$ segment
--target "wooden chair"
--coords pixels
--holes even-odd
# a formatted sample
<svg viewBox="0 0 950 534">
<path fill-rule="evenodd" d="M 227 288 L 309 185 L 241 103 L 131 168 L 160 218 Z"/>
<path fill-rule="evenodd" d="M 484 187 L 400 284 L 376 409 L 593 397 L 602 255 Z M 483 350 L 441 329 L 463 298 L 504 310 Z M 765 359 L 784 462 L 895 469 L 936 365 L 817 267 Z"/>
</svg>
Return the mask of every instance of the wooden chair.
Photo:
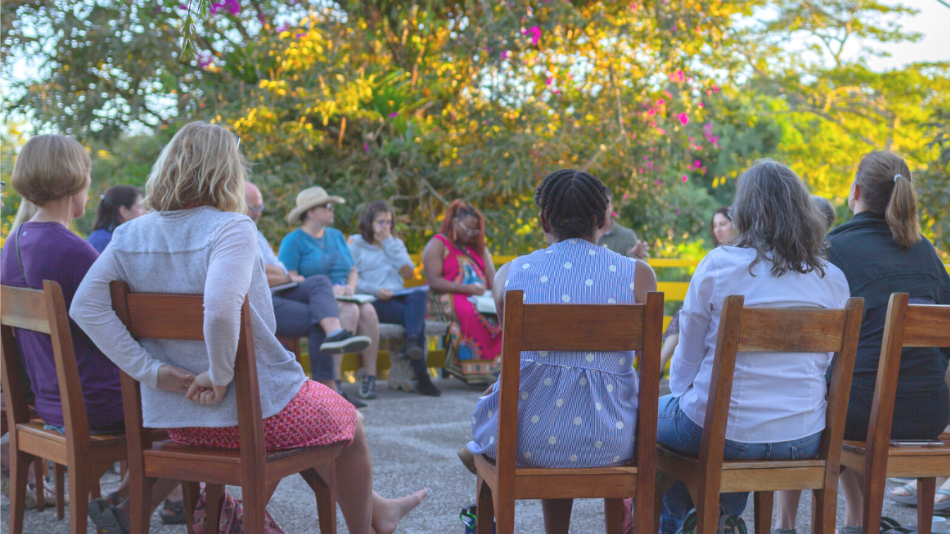
<svg viewBox="0 0 950 534">
<path fill-rule="evenodd" d="M 91 436 L 73 346 L 66 308 L 59 283 L 46 280 L 43 291 L 6 286 L 0 287 L 0 334 L 2 338 L 3 392 L 10 432 L 9 438 L 11 479 L 10 506 L 10 533 L 21 534 L 23 525 L 24 499 L 29 463 L 39 458 L 49 459 L 59 466 L 67 465 L 70 491 L 70 524 L 72 533 L 86 533 L 88 502 L 85 497 L 91 492 L 99 495 L 99 478 L 114 462 L 126 459 L 127 447 L 124 435 Z M 31 420 L 22 381 L 10 377 L 21 377 L 23 366 L 14 336 L 14 328 L 48 334 L 51 338 L 66 431 L 65 435 L 53 430 L 46 430 L 42 421 L 35 419 Z M 57 484 L 57 515 L 63 518 L 63 469 L 57 466 L 55 473 Z M 38 477 L 37 491 L 43 491 Z"/>
<path fill-rule="evenodd" d="M 875 389 L 866 443 L 851 441 L 844 442 L 841 461 L 844 466 L 863 475 L 864 532 L 879 532 L 887 477 L 915 477 L 918 482 L 918 533 L 925 534 L 931 533 L 936 476 L 950 476 L 950 444 L 946 441 L 950 436 L 942 435 L 942 445 L 938 447 L 889 447 L 902 351 L 903 347 L 950 347 L 950 306 L 924 305 L 909 305 L 907 293 L 893 293 L 889 300 Z"/>
<path fill-rule="evenodd" d="M 718 528 L 720 492 L 754 492 L 755 534 L 770 532 L 774 490 L 813 490 L 813 533 L 833 534 L 835 528 L 840 452 L 863 309 L 863 298 L 851 298 L 843 310 L 814 308 L 743 308 L 743 296 L 725 297 L 718 333 L 716 350 L 699 457 L 687 457 L 660 444 L 657 454 L 657 469 L 687 484 L 697 512 L 697 534 L 714 534 Z M 822 435 L 818 456 L 814 459 L 782 461 L 761 460 L 722 461 L 737 352 L 835 352 L 832 380 L 828 392 L 825 429 Z M 657 515 L 662 501 L 662 494 L 657 500 Z"/>
<path fill-rule="evenodd" d="M 206 448 L 176 444 L 168 440 L 154 441 L 151 434 L 143 427 L 140 384 L 125 373 L 121 374 L 124 407 L 127 427 L 132 532 L 149 532 L 151 489 L 157 478 L 181 480 L 185 496 L 185 507 L 189 531 L 199 493 L 199 482 L 207 482 L 208 524 L 217 525 L 225 485 L 242 486 L 245 533 L 263 534 L 265 507 L 281 479 L 298 472 L 315 492 L 321 533 L 336 533 L 335 459 L 340 453 L 343 444 L 267 452 L 265 446 L 258 380 L 249 306 L 246 299 L 241 312 L 241 327 L 235 365 L 233 394 L 237 404 L 240 450 Z M 203 340 L 203 296 L 131 293 L 125 282 L 111 282 L 113 308 L 132 336 L 139 339 Z"/>
<path fill-rule="evenodd" d="M 638 533 L 655 533 L 653 518 L 656 431 L 660 372 L 659 364 L 663 314 L 663 293 L 649 293 L 645 305 L 523 304 L 523 291 L 508 291 L 505 298 L 497 455 L 494 460 L 479 454 L 475 458 L 477 469 L 477 533 L 491 534 L 495 518 L 498 534 L 513 534 L 516 499 L 604 498 L 606 531 L 611 534 L 621 533 L 623 498 L 635 497 L 635 518 Z M 555 351 L 641 351 L 639 369 L 640 385 L 634 461 L 626 465 L 615 467 L 564 469 L 516 468 L 518 425 L 518 406 L 521 351 Z"/>
</svg>

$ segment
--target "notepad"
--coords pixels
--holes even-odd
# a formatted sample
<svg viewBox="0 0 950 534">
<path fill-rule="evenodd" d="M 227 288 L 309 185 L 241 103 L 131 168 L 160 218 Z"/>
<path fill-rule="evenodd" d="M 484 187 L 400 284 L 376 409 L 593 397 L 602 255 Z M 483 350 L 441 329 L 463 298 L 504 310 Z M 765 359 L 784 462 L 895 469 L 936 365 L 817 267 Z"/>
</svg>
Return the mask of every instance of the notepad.
<svg viewBox="0 0 950 534">
<path fill-rule="evenodd" d="M 376 302 L 377 298 L 371 295 L 361 294 L 356 294 L 354 295 L 337 295 L 336 298 L 337 300 L 347 302 L 353 302 L 361 304 Z"/>
</svg>

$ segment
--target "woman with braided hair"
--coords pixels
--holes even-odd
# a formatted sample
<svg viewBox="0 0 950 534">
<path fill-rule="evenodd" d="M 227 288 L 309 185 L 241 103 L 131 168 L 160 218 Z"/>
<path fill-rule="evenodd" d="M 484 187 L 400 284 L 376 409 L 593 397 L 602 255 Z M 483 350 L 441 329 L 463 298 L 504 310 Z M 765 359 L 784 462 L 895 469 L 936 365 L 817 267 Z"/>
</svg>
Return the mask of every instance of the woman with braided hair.
<svg viewBox="0 0 950 534">
<path fill-rule="evenodd" d="M 633 458 L 638 399 L 638 379 L 633 367 L 634 352 L 546 352 L 526 351 L 521 354 L 519 418 L 516 459 L 518 466 L 546 468 L 584 468 L 622 465 Z M 535 201 L 540 209 L 539 219 L 549 247 L 518 258 L 501 268 L 495 278 L 495 287 L 507 290 L 523 290 L 525 303 L 561 303 L 586 304 L 644 303 L 648 292 L 656 290 L 656 278 L 651 268 L 643 261 L 626 257 L 596 245 L 597 230 L 605 224 L 607 201 L 605 186 L 595 177 L 582 171 L 562 170 L 547 176 L 536 190 Z M 477 403 L 473 416 L 473 439 L 467 446 L 471 453 L 495 457 L 498 426 L 499 390 L 496 383 Z M 547 534 L 568 532 L 572 505 L 572 499 L 542 500 L 545 528 Z M 503 311 L 504 292 L 498 290 L 494 295 L 498 311 Z"/>
<path fill-rule="evenodd" d="M 485 230 L 484 217 L 477 208 L 461 200 L 455 200 L 449 206 L 444 217 L 440 233 L 435 235 L 424 248 L 422 257 L 426 279 L 430 289 L 430 313 L 438 320 L 450 323 L 445 370 L 468 383 L 492 383 L 500 363 L 495 361 L 501 352 L 501 331 L 493 317 L 487 317 L 478 312 L 476 305 L 468 300 L 470 296 L 480 296 L 491 290 L 495 272 L 490 252 L 485 245 Z"/>
</svg>

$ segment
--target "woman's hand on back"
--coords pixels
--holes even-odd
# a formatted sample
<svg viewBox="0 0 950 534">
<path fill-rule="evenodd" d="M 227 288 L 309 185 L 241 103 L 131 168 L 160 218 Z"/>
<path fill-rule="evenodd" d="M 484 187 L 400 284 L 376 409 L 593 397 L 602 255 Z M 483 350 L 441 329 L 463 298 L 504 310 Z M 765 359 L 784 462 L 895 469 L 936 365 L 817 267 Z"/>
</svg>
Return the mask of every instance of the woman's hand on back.
<svg viewBox="0 0 950 534">
<path fill-rule="evenodd" d="M 216 404 L 222 401 L 227 391 L 227 385 L 223 386 L 217 386 L 212 383 L 208 372 L 204 372 L 194 378 L 185 396 L 188 399 L 200 405 L 211 405 Z"/>
<path fill-rule="evenodd" d="M 196 376 L 192 373 L 183 369 L 166 364 L 160 366 L 158 370 L 156 387 L 162 390 L 184 394 L 187 393 Z"/>
</svg>

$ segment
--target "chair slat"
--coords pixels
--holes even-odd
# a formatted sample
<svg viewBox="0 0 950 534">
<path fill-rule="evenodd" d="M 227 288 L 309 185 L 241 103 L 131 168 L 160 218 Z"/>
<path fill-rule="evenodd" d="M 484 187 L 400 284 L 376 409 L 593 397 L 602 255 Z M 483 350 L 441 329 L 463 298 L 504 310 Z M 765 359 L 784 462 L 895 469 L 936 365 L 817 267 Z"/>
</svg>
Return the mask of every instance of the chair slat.
<svg viewBox="0 0 950 534">
<path fill-rule="evenodd" d="M 843 339 L 842 334 L 848 313 L 844 310 L 835 310 L 814 308 L 763 308 L 745 307 L 742 312 L 739 346 L 739 351 L 750 352 L 836 352 L 842 350 Z"/>
<path fill-rule="evenodd" d="M 200 341 L 204 339 L 203 326 L 203 296 L 136 293 L 128 293 L 128 306 L 130 322 L 128 329 L 132 337 L 140 339 L 167 339 Z"/>
<path fill-rule="evenodd" d="M 644 305 L 609 305 L 525 304 L 522 332 L 522 351 L 618 351 L 641 350 L 643 346 Z M 570 328 L 552 328 L 552 326 L 570 324 Z M 604 327 L 607 323 L 616 327 Z"/>
<path fill-rule="evenodd" d="M 46 299 L 43 291 L 29 288 L 22 288 L 7 286 L 1 286 L 0 291 L 0 300 L 3 304 L 0 308 L 0 322 L 11 327 L 20 328 L 47 334 L 51 334 Z"/>
<path fill-rule="evenodd" d="M 924 305 L 908 305 L 905 317 L 903 336 L 903 347 L 950 347 L 950 306 Z"/>
</svg>

